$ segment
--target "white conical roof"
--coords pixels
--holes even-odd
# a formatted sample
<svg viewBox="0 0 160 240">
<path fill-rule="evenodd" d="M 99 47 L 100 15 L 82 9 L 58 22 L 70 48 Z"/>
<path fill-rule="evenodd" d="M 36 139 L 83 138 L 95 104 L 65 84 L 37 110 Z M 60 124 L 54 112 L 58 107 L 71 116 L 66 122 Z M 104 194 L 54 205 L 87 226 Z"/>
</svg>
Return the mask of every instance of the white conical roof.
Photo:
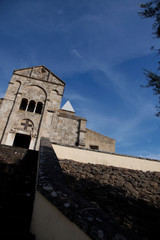
<svg viewBox="0 0 160 240">
<path fill-rule="evenodd" d="M 69 100 L 68 100 L 61 109 L 66 111 L 75 112 Z"/>
</svg>

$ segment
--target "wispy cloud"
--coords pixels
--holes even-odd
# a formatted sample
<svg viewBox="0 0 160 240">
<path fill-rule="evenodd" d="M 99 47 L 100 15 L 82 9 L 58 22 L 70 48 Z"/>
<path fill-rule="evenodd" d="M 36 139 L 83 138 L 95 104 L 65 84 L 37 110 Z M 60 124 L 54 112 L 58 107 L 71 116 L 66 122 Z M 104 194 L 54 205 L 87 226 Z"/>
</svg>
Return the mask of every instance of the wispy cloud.
<svg viewBox="0 0 160 240">
<path fill-rule="evenodd" d="M 12 6 L 8 11 L 12 14 L 12 20 L 10 23 L 7 17 L 2 18 L 3 24 L 0 25 L 1 32 L 11 37 L 12 38 L 19 39 L 27 36 L 28 44 L 24 44 L 23 48 L 30 56 L 31 63 L 34 55 L 35 63 L 40 57 L 37 53 L 39 44 L 33 44 L 35 37 L 41 37 L 41 34 L 46 36 L 52 33 L 50 38 L 53 43 L 51 47 L 51 51 L 54 52 L 54 57 L 60 62 L 55 66 L 61 69 L 62 73 L 82 72 L 92 69 L 97 66 L 101 67 L 106 65 L 108 67 L 125 61 L 131 58 L 148 53 L 151 41 L 150 31 L 147 31 L 148 25 L 141 24 L 140 20 L 137 13 L 138 9 L 138 0 L 134 1 L 101 1 L 95 0 L 91 2 L 93 3 L 82 1 L 83 2 L 71 1 L 62 5 L 56 0 L 53 7 L 52 1 L 47 1 L 45 4 L 44 1 L 40 1 L 32 3 L 32 8 L 30 8 L 30 1 L 24 2 L 19 5 Z M 58 50 L 62 48 L 62 53 Z M 21 44 L 25 41 L 20 40 Z M 78 58 L 76 62 L 74 57 Z M 136 25 L 136 31 L 132 31 L 134 30 Z M 7 27 L 11 27 L 8 31 Z"/>
<path fill-rule="evenodd" d="M 82 58 L 82 57 L 78 51 L 79 50 L 73 49 L 72 51 L 72 55 L 73 53 L 76 57 L 81 58 Z"/>
<path fill-rule="evenodd" d="M 115 135 L 117 140 L 117 142 L 119 145 L 119 147 L 129 147 L 133 146 L 141 141 L 141 137 L 147 135 L 147 133 L 152 132 L 153 129 L 148 127 L 144 127 L 143 124 L 145 123 L 146 119 L 147 118 L 148 118 L 150 113 L 146 110 L 146 111 L 141 113 L 137 113 L 135 116 L 131 116 L 127 119 L 119 119 L 119 123 L 113 130 L 113 135 Z"/>
<path fill-rule="evenodd" d="M 86 103 L 90 101 L 90 100 L 83 96 L 78 94 L 79 93 L 74 93 L 70 91 L 67 91 L 67 93 L 65 93 L 64 98 L 67 99 L 71 100 L 72 102 L 72 100 L 78 102 L 82 104 L 85 102 Z"/>
</svg>

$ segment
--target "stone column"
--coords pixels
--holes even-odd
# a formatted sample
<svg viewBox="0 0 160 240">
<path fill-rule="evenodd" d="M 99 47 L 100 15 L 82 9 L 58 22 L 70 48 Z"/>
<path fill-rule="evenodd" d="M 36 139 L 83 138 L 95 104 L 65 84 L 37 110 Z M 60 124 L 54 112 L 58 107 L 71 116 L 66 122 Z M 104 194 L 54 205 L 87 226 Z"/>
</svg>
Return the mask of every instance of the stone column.
<svg viewBox="0 0 160 240">
<path fill-rule="evenodd" d="M 86 124 L 87 120 L 85 119 L 80 119 L 79 122 L 79 141 L 78 145 L 82 147 L 86 146 L 85 145 L 86 130 Z"/>
<path fill-rule="evenodd" d="M 31 134 L 31 139 L 29 147 L 29 149 L 33 150 L 34 148 L 35 143 L 37 136 L 36 134 Z"/>
<path fill-rule="evenodd" d="M 6 142 L 5 143 L 1 143 L 9 146 L 12 146 L 14 141 L 16 132 L 14 130 L 10 130 L 10 131 L 7 136 Z"/>
</svg>

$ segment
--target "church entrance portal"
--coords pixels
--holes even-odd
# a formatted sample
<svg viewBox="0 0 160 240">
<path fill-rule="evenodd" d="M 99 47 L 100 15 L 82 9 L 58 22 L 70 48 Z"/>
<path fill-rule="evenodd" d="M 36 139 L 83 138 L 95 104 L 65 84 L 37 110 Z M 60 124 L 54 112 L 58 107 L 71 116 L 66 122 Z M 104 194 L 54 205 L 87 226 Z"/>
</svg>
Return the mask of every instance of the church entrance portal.
<svg viewBox="0 0 160 240">
<path fill-rule="evenodd" d="M 29 148 L 30 143 L 31 139 L 31 136 L 17 133 L 14 140 L 13 146 L 18 147 L 25 148 Z"/>
</svg>

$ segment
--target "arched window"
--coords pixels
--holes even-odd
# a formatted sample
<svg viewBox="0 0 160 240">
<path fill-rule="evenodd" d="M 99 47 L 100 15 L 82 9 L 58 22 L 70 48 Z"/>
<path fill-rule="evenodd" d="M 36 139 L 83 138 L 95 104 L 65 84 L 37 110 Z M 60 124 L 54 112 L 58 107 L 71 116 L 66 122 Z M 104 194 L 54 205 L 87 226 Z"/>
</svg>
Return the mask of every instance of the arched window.
<svg viewBox="0 0 160 240">
<path fill-rule="evenodd" d="M 28 102 L 28 100 L 24 98 L 23 98 L 21 102 L 21 104 L 19 109 L 22 110 L 26 110 Z"/>
<path fill-rule="evenodd" d="M 41 114 L 43 105 L 40 101 L 39 103 L 38 101 L 35 113 Z"/>
<path fill-rule="evenodd" d="M 29 103 L 29 105 L 27 111 L 32 112 L 34 112 L 35 106 L 35 101 L 31 100 Z"/>
</svg>

